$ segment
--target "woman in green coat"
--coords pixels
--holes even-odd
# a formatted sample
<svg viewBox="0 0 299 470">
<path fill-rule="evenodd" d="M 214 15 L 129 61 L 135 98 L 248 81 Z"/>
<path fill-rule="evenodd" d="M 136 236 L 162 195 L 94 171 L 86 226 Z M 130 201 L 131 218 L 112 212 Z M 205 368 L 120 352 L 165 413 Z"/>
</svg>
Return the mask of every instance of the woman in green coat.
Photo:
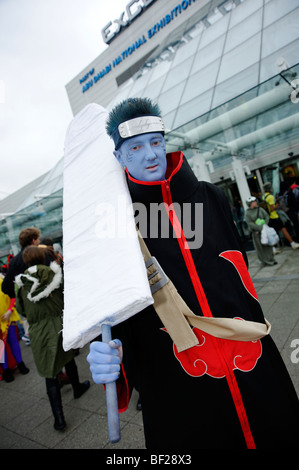
<svg viewBox="0 0 299 470">
<path fill-rule="evenodd" d="M 64 366 L 73 388 L 75 398 L 79 398 L 89 387 L 89 380 L 80 384 L 76 364 L 74 360 L 74 350 L 64 352 L 62 345 L 62 322 L 63 300 L 63 282 L 62 269 L 56 261 L 52 261 L 49 266 L 45 266 L 45 249 L 34 246 L 29 246 L 23 250 L 23 258 L 28 268 L 25 273 L 17 276 L 15 280 L 16 284 L 16 307 L 18 312 L 27 318 L 29 325 L 29 332 L 32 350 L 36 366 L 40 376 L 45 377 L 47 392 L 55 420 L 54 425 L 55 430 L 63 430 L 66 425 L 63 413 L 60 390 L 60 386 L 57 375 Z"/>
<path fill-rule="evenodd" d="M 278 263 L 274 260 L 273 249 L 271 246 L 261 244 L 261 236 L 262 228 L 265 223 L 268 224 L 269 220 L 269 216 L 263 208 L 258 206 L 257 199 L 252 196 L 247 199 L 248 208 L 245 213 L 245 219 L 247 223 L 248 227 L 252 234 L 252 238 L 254 247 L 257 253 L 257 255 L 262 264 L 266 266 L 272 266 Z"/>
</svg>

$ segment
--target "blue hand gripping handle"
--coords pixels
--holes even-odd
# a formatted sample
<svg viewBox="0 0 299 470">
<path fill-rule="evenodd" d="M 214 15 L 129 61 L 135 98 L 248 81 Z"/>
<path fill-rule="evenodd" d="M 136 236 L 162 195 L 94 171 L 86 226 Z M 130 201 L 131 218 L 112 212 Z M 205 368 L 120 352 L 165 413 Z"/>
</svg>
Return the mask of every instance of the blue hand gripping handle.
<svg viewBox="0 0 299 470">
<path fill-rule="evenodd" d="M 106 390 L 106 398 L 108 421 L 109 439 L 111 443 L 116 443 L 120 441 L 120 426 L 118 408 L 118 404 L 116 386 L 116 382 L 115 382 L 105 384 Z M 111 329 L 110 325 L 104 324 L 102 326 L 102 338 L 103 342 L 108 343 L 112 340 Z"/>
</svg>

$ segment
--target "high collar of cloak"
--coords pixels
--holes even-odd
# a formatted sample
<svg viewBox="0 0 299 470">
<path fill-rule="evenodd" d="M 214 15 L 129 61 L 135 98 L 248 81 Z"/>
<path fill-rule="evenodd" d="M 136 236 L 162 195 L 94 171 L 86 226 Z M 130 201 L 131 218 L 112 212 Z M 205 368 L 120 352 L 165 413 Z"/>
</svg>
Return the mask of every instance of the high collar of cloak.
<svg viewBox="0 0 299 470">
<path fill-rule="evenodd" d="M 162 185 L 165 184 L 169 185 L 173 202 L 182 202 L 186 200 L 195 192 L 198 187 L 199 183 L 182 152 L 179 151 L 167 154 L 167 164 L 166 179 L 162 181 L 147 182 L 134 179 L 127 171 L 128 186 L 133 202 L 151 203 L 155 202 L 159 203 L 163 201 L 162 192 Z"/>
<path fill-rule="evenodd" d="M 33 266 L 26 270 L 24 274 L 18 275 L 15 279 L 16 284 L 20 287 L 24 287 L 27 292 L 28 292 L 27 297 L 31 302 L 37 302 L 42 299 L 47 297 L 56 289 L 61 285 L 62 281 L 62 271 L 60 266 L 55 262 L 51 262 L 50 266 L 42 265 L 37 265 Z"/>
</svg>

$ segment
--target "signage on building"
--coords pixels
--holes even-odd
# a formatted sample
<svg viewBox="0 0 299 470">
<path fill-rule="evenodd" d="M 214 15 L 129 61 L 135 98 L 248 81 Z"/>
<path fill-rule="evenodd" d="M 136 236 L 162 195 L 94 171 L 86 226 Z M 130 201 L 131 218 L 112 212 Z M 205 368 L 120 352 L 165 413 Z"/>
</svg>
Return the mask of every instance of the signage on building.
<svg viewBox="0 0 299 470">
<path fill-rule="evenodd" d="M 133 42 L 125 47 L 118 55 L 112 59 L 110 63 L 106 65 L 103 69 L 96 73 L 94 68 L 87 72 L 79 81 L 80 84 L 83 84 L 82 93 L 86 92 L 89 89 L 96 83 L 110 72 L 138 49 L 149 40 L 150 40 L 164 28 L 166 27 L 187 10 L 196 0 L 183 0 L 178 3 L 171 11 L 162 18 L 161 18 L 149 28 L 146 33 L 143 34 Z M 143 4 L 149 5 L 153 1 L 143 0 Z M 132 5 L 137 2 L 131 1 L 128 5 Z"/>
<path fill-rule="evenodd" d="M 122 28 L 127 26 L 148 7 L 154 0 L 131 0 L 127 5 L 125 10 L 118 19 L 109 22 L 101 31 L 104 42 L 108 44 L 120 33 Z"/>
</svg>

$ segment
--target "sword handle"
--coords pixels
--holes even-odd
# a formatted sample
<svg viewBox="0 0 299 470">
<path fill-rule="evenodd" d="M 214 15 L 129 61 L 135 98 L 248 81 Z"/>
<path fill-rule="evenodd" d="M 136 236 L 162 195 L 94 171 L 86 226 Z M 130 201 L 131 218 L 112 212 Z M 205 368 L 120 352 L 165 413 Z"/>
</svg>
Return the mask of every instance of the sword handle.
<svg viewBox="0 0 299 470">
<path fill-rule="evenodd" d="M 116 382 L 112 382 L 105 385 L 106 391 L 106 400 L 108 421 L 109 439 L 111 443 L 116 443 L 120 441 L 120 426 L 118 408 L 118 404 L 116 386 Z M 112 340 L 111 329 L 110 325 L 102 324 L 102 336 L 103 342 L 108 343 Z"/>
</svg>

